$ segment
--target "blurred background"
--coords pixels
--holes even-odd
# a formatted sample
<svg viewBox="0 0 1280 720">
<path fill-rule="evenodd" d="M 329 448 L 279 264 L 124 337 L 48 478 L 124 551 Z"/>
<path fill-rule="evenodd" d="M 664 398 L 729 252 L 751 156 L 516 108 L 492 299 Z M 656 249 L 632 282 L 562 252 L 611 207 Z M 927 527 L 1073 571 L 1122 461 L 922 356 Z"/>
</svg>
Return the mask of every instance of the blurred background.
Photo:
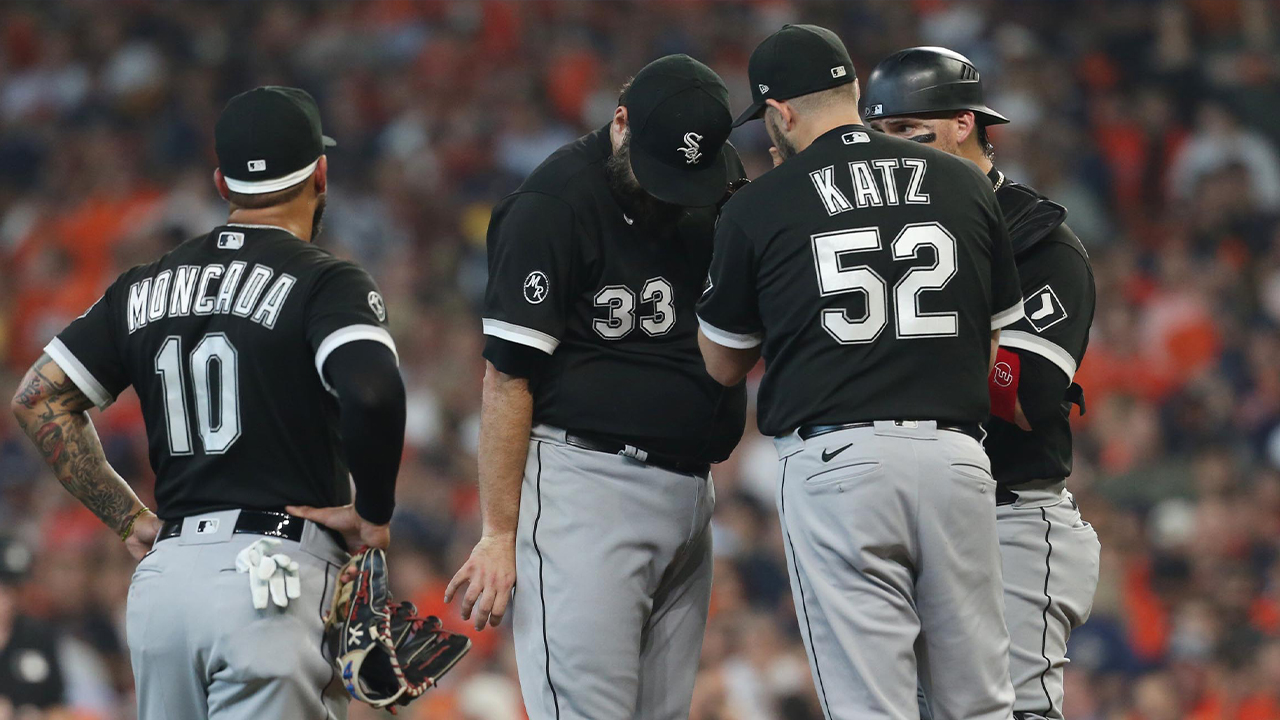
<svg viewBox="0 0 1280 720">
<path fill-rule="evenodd" d="M 220 223 L 226 213 L 212 186 L 212 123 L 227 97 L 260 84 L 296 84 L 317 96 L 334 147 L 324 245 L 367 266 L 387 296 L 410 398 L 408 438 L 395 523 L 394 590 L 462 629 L 456 608 L 441 606 L 443 587 L 479 535 L 474 459 L 482 368 L 478 304 L 485 283 L 484 234 L 491 207 L 556 147 L 607 122 L 627 76 L 662 53 L 687 52 L 722 73 L 739 109 L 747 104 L 746 61 L 755 43 L 787 21 L 822 23 L 842 35 L 863 79 L 880 57 L 908 45 L 941 44 L 968 55 L 983 72 L 991 105 L 1014 121 L 993 130 L 997 166 L 1065 205 L 1093 260 L 1100 297 L 1089 353 L 1076 379 L 1086 387 L 1088 413 L 1077 421 L 1076 469 L 1069 486 L 1103 541 L 1102 579 L 1091 621 L 1072 637 L 1066 715 L 1078 720 L 1280 719 L 1280 59 L 1280 3 L 1273 0 L 721 2 L 109 2 L 0 2 L 0 391 L 7 394 L 50 337 L 91 304 L 116 274 Z M 124 604 L 132 563 L 116 538 L 57 485 L 5 413 L 0 413 L 0 534 L 23 541 L 35 560 L 25 574 L 18 544 L 0 552 L 0 718 L 132 718 L 132 684 L 123 636 Z M 694 720 L 816 720 L 820 718 L 796 625 L 772 501 L 775 464 L 773 446 L 751 429 L 732 460 L 716 468 L 716 581 L 693 714 Z M 521 709 L 507 628 L 482 633 L 472 654 L 430 695 L 400 716 L 438 720 L 519 720 Z M 128 395 L 96 420 L 111 462 L 147 499 L 152 485 L 137 402 Z M 767 140 L 758 122 L 733 135 L 753 177 L 767 168 Z M 50 710 L 13 710 L 15 694 Z M 353 720 L 375 717 L 352 706 Z"/>
</svg>

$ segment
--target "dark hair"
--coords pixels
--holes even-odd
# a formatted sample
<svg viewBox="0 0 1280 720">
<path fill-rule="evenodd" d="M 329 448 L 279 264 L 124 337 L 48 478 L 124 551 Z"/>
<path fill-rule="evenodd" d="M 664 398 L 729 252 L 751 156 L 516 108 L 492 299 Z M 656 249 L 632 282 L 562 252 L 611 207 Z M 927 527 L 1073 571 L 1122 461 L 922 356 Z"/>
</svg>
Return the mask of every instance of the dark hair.
<svg viewBox="0 0 1280 720">
<path fill-rule="evenodd" d="M 228 201 L 237 208 L 248 209 L 260 209 L 284 204 L 298 197 L 303 191 L 313 176 L 309 176 L 307 179 L 285 189 L 273 192 L 260 194 L 247 194 L 228 191 Z"/>
<path fill-rule="evenodd" d="M 627 93 L 631 87 L 634 78 L 630 77 L 624 82 L 619 91 L 618 105 L 624 105 Z"/>
<path fill-rule="evenodd" d="M 989 140 L 986 127 L 987 126 L 979 124 L 977 128 L 977 139 L 983 153 L 988 160 L 994 160 L 995 152 L 994 147 Z"/>
</svg>

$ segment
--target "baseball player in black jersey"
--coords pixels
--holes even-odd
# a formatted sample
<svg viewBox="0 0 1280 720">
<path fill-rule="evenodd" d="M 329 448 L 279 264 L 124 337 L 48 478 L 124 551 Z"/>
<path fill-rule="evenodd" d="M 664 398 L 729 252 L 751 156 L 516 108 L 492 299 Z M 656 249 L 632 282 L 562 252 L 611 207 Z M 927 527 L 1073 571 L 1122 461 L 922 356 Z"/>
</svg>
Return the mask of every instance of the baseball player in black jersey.
<svg viewBox="0 0 1280 720">
<path fill-rule="evenodd" d="M 785 26 L 755 49 L 748 64 L 754 102 L 738 122 L 764 117 L 779 165 L 741 190 L 724 206 L 717 228 L 708 288 L 697 306 L 703 352 L 709 372 L 726 386 L 739 382 L 763 354 L 766 364 L 757 407 L 760 430 L 776 439 L 780 460 L 778 504 L 799 623 L 826 718 L 915 718 L 917 674 L 925 679 L 936 718 L 1007 720 L 1012 702 L 995 520 L 996 485 L 979 437 L 990 408 L 986 381 L 999 332 L 1024 314 L 1009 237 L 990 183 L 972 164 L 939 151 L 871 131 L 861 124 L 854 70 L 842 42 L 826 28 Z"/>
<path fill-rule="evenodd" d="M 517 661 L 526 710 L 532 720 L 670 719 L 687 718 L 708 610 L 712 565 L 709 522 L 714 499 L 708 464 L 726 459 L 744 431 L 745 390 L 723 387 L 707 375 L 698 351 L 694 307 L 709 265 L 716 211 L 731 181 L 742 177 L 742 165 L 726 140 L 732 127 L 726 87 L 714 72 L 688 56 L 673 54 L 645 66 L 623 92 L 612 123 L 556 151 L 494 210 L 488 236 L 489 278 L 483 321 L 486 368 L 479 456 L 484 535 L 448 587 L 446 600 L 467 585 L 462 614 L 477 625 L 499 624 L 515 582 L 513 616 Z"/>
<path fill-rule="evenodd" d="M 230 203 L 230 220 L 151 263 L 130 269 L 113 282 L 98 302 L 48 344 L 12 401 L 18 420 L 65 487 L 122 537 L 139 562 L 130 587 L 126 625 L 141 720 L 345 718 L 346 699 L 331 662 L 321 654 L 322 608 L 347 546 L 386 546 L 403 435 L 404 393 L 382 298 L 367 273 L 313 245 L 325 201 L 327 168 L 318 110 L 310 95 L 292 88 L 264 87 L 233 97 L 216 123 L 217 189 Z M 156 482 L 154 515 L 107 463 L 87 410 L 107 407 L 130 385 L 141 401 Z M 327 530 L 302 516 L 331 524 Z"/>
<path fill-rule="evenodd" d="M 979 73 L 967 58 L 944 48 L 922 47 L 901 50 L 882 61 L 871 75 L 863 102 L 864 115 L 877 130 L 938 148 L 970 160 L 987 173 L 1009 227 L 1025 304 L 1026 316 L 1002 332 L 994 370 L 989 378 L 992 408 L 985 445 L 997 483 L 997 519 L 1005 588 L 1005 611 L 1011 643 L 1010 669 L 1016 694 L 1015 715 L 1021 718 L 1063 718 L 1063 672 L 1068 634 L 1089 617 L 1098 578 L 1100 546 L 1095 531 L 1084 521 L 1064 483 L 1072 468 L 1071 432 L 1068 420 L 1073 404 L 1084 408 L 1082 390 L 1071 381 L 1085 353 L 1095 306 L 1095 285 L 1086 251 L 1064 220 L 1066 210 L 1025 185 L 1012 182 L 994 166 L 985 127 L 1008 121 L 985 104 Z"/>
</svg>

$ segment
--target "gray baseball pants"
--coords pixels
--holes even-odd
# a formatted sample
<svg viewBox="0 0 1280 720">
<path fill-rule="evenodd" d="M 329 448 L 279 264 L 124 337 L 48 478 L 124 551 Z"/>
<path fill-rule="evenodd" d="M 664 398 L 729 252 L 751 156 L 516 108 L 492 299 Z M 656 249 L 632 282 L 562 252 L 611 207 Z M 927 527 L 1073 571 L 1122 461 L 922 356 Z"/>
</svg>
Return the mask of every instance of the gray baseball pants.
<svg viewBox="0 0 1280 720">
<path fill-rule="evenodd" d="M 1082 520 L 1072 494 L 1065 490 L 1064 480 L 1030 483 L 1019 488 L 1016 502 L 997 507 L 997 524 L 1003 568 L 1006 621 L 1010 636 L 1010 673 L 1016 696 L 1014 710 L 1020 720 L 1062 720 L 1064 716 L 1063 669 L 1068 662 L 1066 645 L 1072 630 L 1088 621 L 1099 576 L 1100 544 L 1094 528 Z M 922 694 L 922 718 L 930 719 Z"/>
<path fill-rule="evenodd" d="M 299 563 L 302 597 L 289 602 L 288 607 L 256 610 L 252 603 L 247 575 L 235 571 L 236 553 L 263 536 L 232 533 L 239 510 L 229 510 L 185 518 L 181 536 L 158 542 L 136 568 L 128 593 L 126 632 L 136 684 L 139 720 L 260 720 L 268 717 L 295 720 L 346 720 L 348 699 L 333 664 L 322 655 L 323 611 L 327 610 L 337 573 L 347 556 L 327 534 L 308 522 L 301 542 L 283 540 L 279 550 Z"/>
<path fill-rule="evenodd" d="M 796 433 L 775 439 L 780 459 L 778 504 L 797 616 L 826 720 L 917 719 L 917 676 L 931 699 L 931 713 L 939 720 L 1009 720 L 1014 697 L 1008 666 L 1009 639 L 1003 612 L 1001 569 L 995 518 L 995 489 L 988 458 L 977 440 L 960 433 L 938 429 L 936 422 L 882 422 L 802 440 Z"/>
<path fill-rule="evenodd" d="M 517 584 L 512 609 L 517 666 L 529 720 L 676 720 L 688 717 L 708 611 L 712 573 L 710 520 L 714 499 L 711 479 L 668 471 L 625 457 L 568 446 L 564 431 L 540 425 L 533 429 L 522 489 L 517 538 Z"/>
<path fill-rule="evenodd" d="M 1070 632 L 1089 618 L 1099 577 L 1100 543 L 1092 526 L 1083 521 L 1073 498 L 1060 481 L 1043 489 L 1020 489 L 1015 503 L 997 507 L 997 522 L 1003 566 L 1006 621 L 1011 639 L 1010 672 L 1016 695 L 1014 710 L 1029 718 L 1041 717 L 1056 720 L 1063 719 L 1063 670 L 1067 662 L 1066 651 Z"/>
</svg>

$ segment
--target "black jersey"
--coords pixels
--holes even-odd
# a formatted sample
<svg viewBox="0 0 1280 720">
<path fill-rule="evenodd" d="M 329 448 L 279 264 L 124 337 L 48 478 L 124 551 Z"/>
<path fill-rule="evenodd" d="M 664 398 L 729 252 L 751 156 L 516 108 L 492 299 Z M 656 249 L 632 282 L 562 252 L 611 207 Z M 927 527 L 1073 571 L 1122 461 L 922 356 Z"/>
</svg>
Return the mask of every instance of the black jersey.
<svg viewBox="0 0 1280 720">
<path fill-rule="evenodd" d="M 531 380 L 535 422 L 624 442 L 651 452 L 695 461 L 716 462 L 726 458 L 742 435 L 745 419 L 745 389 L 725 389 L 707 374 L 697 346 L 695 307 L 710 261 L 716 208 L 692 209 L 672 232 L 661 236 L 642 228 L 626 215 L 607 184 L 605 164 L 612 150 L 607 126 L 561 148 L 536 169 L 515 193 L 504 198 L 494 210 L 488 233 L 489 277 L 482 330 L 488 336 L 485 356 L 501 370 L 502 343 L 516 343 L 549 354 L 548 365 Z M 733 177 L 742 169 L 735 153 L 727 149 Z"/>
<path fill-rule="evenodd" d="M 1069 417 L 1072 405 L 1065 395 L 1086 350 L 1095 308 L 1095 283 L 1087 253 L 1075 234 L 1063 222 L 1067 211 L 1028 187 L 1009 181 L 994 168 L 989 176 L 1009 226 L 1024 299 L 1025 317 L 1001 332 L 1000 345 L 1022 356 L 1022 377 L 1019 395 L 1025 415 L 1033 419 L 1030 433 L 993 415 L 987 426 L 990 434 L 984 445 L 992 462 L 993 477 L 1003 485 L 1015 485 L 1026 481 L 1065 478 L 1072 469 L 1072 439 Z M 1040 392 L 1026 391 L 1038 385 Z M 1049 397 L 1040 397 L 1046 389 Z"/>
<path fill-rule="evenodd" d="M 396 350 L 387 329 L 384 302 L 369 274 L 278 227 L 227 225 L 185 243 L 151 264 L 136 267 L 122 274 L 87 313 L 73 321 L 45 350 L 96 405 L 104 409 L 127 387 L 133 385 L 141 402 L 156 479 L 157 514 L 166 519 L 221 509 L 282 509 L 286 504 L 330 506 L 351 502 L 349 476 L 339 448 L 337 399 L 328 391 L 322 368 L 332 350 L 350 341 L 371 340 Z"/>
<path fill-rule="evenodd" d="M 851 125 L 837 128 L 817 138 L 812 145 L 738 192 L 725 206 L 718 225 L 709 285 L 697 309 L 704 333 L 718 344 L 742 349 L 762 344 L 766 370 L 759 396 L 760 431 L 777 436 L 804 425 L 898 419 L 974 423 L 985 420 L 990 409 L 987 382 L 991 332 L 1022 317 L 1022 301 L 1008 235 L 990 183 L 972 163 L 924 146 Z"/>
</svg>

